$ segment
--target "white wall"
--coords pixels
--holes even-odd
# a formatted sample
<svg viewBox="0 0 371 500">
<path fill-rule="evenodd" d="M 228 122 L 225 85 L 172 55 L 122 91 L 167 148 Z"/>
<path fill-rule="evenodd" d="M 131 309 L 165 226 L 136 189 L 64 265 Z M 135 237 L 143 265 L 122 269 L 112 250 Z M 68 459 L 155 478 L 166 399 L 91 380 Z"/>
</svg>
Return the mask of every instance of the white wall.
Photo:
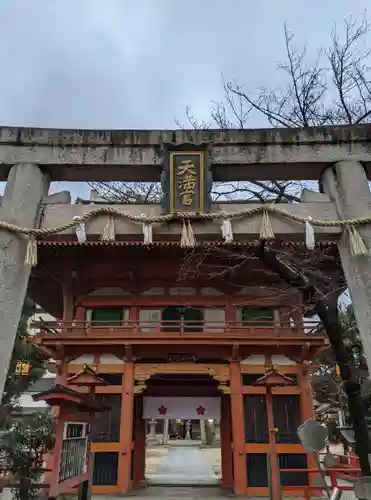
<svg viewBox="0 0 371 500">
<path fill-rule="evenodd" d="M 32 393 L 26 393 L 22 395 L 21 395 L 19 399 L 19 404 L 21 407 L 30 408 L 36 408 L 34 409 L 40 408 L 44 408 L 48 406 L 46 402 L 44 401 L 39 401 L 37 402 L 32 399 Z"/>
</svg>

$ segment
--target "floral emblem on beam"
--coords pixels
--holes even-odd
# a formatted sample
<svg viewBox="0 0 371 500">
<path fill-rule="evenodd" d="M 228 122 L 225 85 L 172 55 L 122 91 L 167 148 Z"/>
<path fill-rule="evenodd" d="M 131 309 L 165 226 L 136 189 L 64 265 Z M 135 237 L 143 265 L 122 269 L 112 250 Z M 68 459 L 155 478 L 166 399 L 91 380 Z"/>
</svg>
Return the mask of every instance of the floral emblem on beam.
<svg viewBox="0 0 371 500">
<path fill-rule="evenodd" d="M 202 416 L 204 415 L 206 410 L 205 409 L 204 407 L 200 406 L 196 408 L 197 415 Z"/>
<path fill-rule="evenodd" d="M 166 415 L 167 411 L 167 408 L 163 405 L 161 405 L 158 409 L 159 415 Z"/>
</svg>

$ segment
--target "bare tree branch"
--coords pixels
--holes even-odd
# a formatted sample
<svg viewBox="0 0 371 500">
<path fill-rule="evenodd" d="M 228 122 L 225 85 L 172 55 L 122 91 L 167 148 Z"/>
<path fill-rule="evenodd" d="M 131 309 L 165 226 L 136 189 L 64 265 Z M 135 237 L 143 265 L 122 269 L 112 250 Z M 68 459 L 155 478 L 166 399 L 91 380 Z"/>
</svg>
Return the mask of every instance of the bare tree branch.
<svg viewBox="0 0 371 500">
<path fill-rule="evenodd" d="M 371 57 L 369 49 L 365 47 L 370 30 L 370 24 L 364 15 L 360 23 L 351 18 L 344 21 L 344 28 L 341 32 L 335 27 L 332 32 L 330 46 L 326 48 L 319 47 L 312 56 L 306 47 L 296 47 L 294 35 L 289 31 L 287 24 L 284 25 L 285 60 L 277 65 L 277 75 L 282 75 L 282 82 L 279 88 L 261 87 L 250 92 L 241 84 L 222 78 L 224 97 L 222 101 L 210 101 L 210 120 L 200 120 L 195 117 L 190 106 L 187 106 L 185 114 L 188 125 L 195 129 L 208 129 L 214 126 L 224 129 L 245 129 L 256 114 L 262 115 L 270 126 L 294 128 L 320 126 L 327 124 L 355 124 L 371 122 Z M 247 182 L 215 183 L 211 194 L 215 201 L 230 200 L 251 200 L 295 203 L 300 201 L 299 194 L 302 184 L 295 182 L 271 181 L 256 181 Z M 90 183 L 102 198 L 115 201 L 148 203 L 161 199 L 161 187 L 159 183 L 135 183 L 115 182 L 113 183 Z M 184 124 L 176 119 L 177 126 L 184 128 Z"/>
</svg>

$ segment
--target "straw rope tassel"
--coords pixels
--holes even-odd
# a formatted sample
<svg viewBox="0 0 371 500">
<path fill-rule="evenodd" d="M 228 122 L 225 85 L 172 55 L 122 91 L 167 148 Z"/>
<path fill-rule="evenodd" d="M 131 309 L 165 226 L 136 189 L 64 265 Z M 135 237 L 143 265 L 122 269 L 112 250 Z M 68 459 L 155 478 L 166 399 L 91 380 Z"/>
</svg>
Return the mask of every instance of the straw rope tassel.
<svg viewBox="0 0 371 500">
<path fill-rule="evenodd" d="M 195 237 L 192 226 L 189 219 L 185 221 L 183 218 L 182 225 L 181 235 L 180 246 L 183 248 L 195 247 L 196 242 Z"/>
<path fill-rule="evenodd" d="M 188 246 L 188 232 L 185 220 L 183 220 L 182 223 L 181 235 L 180 244 L 181 247 L 184 248 Z"/>
<path fill-rule="evenodd" d="M 352 256 L 360 256 L 367 255 L 368 251 L 366 246 L 361 236 L 357 230 L 354 226 L 349 226 L 349 237 L 350 251 Z"/>
<path fill-rule="evenodd" d="M 188 218 L 187 224 L 188 242 L 188 246 L 191 247 L 195 247 L 196 243 L 196 240 L 192 225 L 191 224 L 190 220 Z"/>
<path fill-rule="evenodd" d="M 113 216 L 109 215 L 107 223 L 104 228 L 101 235 L 101 241 L 115 241 L 115 220 Z"/>
<path fill-rule="evenodd" d="M 101 241 L 115 241 L 115 220 L 113 216 L 109 214 L 107 222 L 102 232 L 101 237 L 100 236 Z"/>
<path fill-rule="evenodd" d="M 30 237 L 27 244 L 26 251 L 25 260 L 25 264 L 35 267 L 37 264 L 37 242 L 35 237 L 34 236 L 30 236 Z"/>
<path fill-rule="evenodd" d="M 262 220 L 260 232 L 260 239 L 269 240 L 271 240 L 275 238 L 268 212 L 267 210 L 263 210 Z"/>
</svg>

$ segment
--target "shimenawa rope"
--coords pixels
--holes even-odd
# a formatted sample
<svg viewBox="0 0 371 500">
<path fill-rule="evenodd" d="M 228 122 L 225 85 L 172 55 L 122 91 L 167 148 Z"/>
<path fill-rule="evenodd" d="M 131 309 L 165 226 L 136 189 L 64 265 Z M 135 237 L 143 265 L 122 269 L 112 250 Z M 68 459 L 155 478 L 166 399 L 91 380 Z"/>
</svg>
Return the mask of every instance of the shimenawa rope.
<svg viewBox="0 0 371 500">
<path fill-rule="evenodd" d="M 305 225 L 306 242 L 309 249 L 314 249 L 314 231 L 313 226 L 322 227 L 340 227 L 348 229 L 349 242 L 352 255 L 357 256 L 368 254 L 368 250 L 356 228 L 356 227 L 371 223 L 371 216 L 345 220 L 315 220 L 310 217 L 304 217 L 292 214 L 274 205 L 263 205 L 229 213 L 224 212 L 214 213 L 180 213 L 155 216 L 148 216 L 144 214 L 138 216 L 129 214 L 115 208 L 107 207 L 101 207 L 90 211 L 82 216 L 76 216 L 70 222 L 54 228 L 23 228 L 0 220 L 0 229 L 13 233 L 29 235 L 30 237 L 26 254 L 26 264 L 37 265 L 37 245 L 36 238 L 59 233 L 75 227 L 78 241 L 83 244 L 86 240 L 85 223 L 104 215 L 108 216 L 108 221 L 103 230 L 101 237 L 101 241 L 115 241 L 115 219 L 124 219 L 141 224 L 145 244 L 152 244 L 152 224 L 168 222 L 178 220 L 182 223 L 181 238 L 181 247 L 193 247 L 197 244 L 191 222 L 192 221 L 220 220 L 222 236 L 227 243 L 233 241 L 233 232 L 231 220 L 235 219 L 252 217 L 262 213 L 262 218 L 260 234 L 260 239 L 275 239 L 269 215 L 270 214 L 294 221 Z"/>
</svg>

